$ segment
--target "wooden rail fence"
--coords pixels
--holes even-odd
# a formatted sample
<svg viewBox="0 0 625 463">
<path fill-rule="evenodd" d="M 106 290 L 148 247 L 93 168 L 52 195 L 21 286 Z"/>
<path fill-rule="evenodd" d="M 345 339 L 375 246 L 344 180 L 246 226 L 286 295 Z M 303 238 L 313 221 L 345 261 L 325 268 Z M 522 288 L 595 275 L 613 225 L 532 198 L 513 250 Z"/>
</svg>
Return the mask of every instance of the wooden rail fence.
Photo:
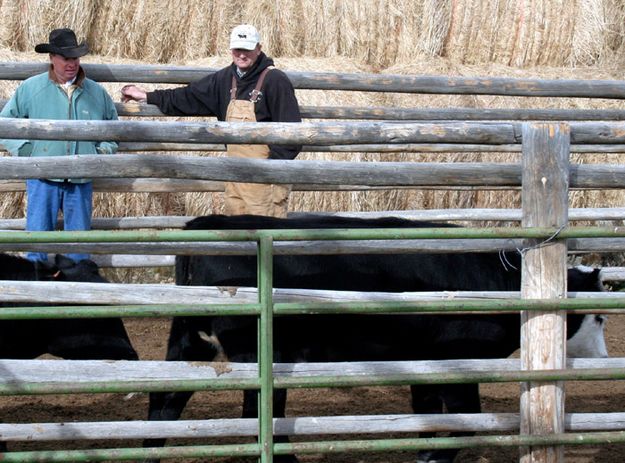
<svg viewBox="0 0 625 463">
<path fill-rule="evenodd" d="M 623 112 L 484 112 L 470 111 L 460 114 L 475 122 L 450 121 L 451 111 L 401 113 L 379 108 L 306 108 L 306 116 L 330 118 L 357 117 L 368 122 L 243 123 L 235 125 L 219 122 L 0 120 L 0 138 L 33 138 L 79 140 L 116 140 L 129 143 L 220 145 L 233 143 L 296 144 L 332 149 L 420 147 L 425 150 L 490 147 L 494 150 L 522 150 L 521 164 L 442 164 L 317 162 L 313 161 L 260 161 L 222 158 L 172 157 L 153 155 L 79 156 L 75 158 L 0 159 L 0 179 L 12 181 L 45 176 L 58 177 L 69 171 L 82 178 L 170 178 L 210 182 L 237 181 L 283 183 L 314 186 L 342 185 L 376 187 L 522 187 L 522 230 L 543 227 L 524 256 L 521 309 L 523 318 L 521 360 L 487 363 L 497 371 L 472 371 L 468 361 L 454 365 L 444 362 L 426 363 L 410 362 L 417 369 L 397 380 L 391 370 L 378 377 L 367 373 L 368 363 L 351 380 L 335 370 L 337 384 L 350 385 L 440 381 L 440 374 L 463 381 L 523 381 L 520 415 L 499 417 L 521 433 L 517 436 L 446 441 L 403 441 L 406 449 L 446 446 L 512 445 L 524 448 L 521 461 L 562 462 L 561 445 L 576 442 L 625 442 L 621 414 L 601 415 L 610 432 L 587 433 L 583 424 L 574 429 L 572 419 L 596 421 L 600 416 L 582 417 L 564 413 L 564 379 L 625 379 L 622 358 L 589 363 L 565 361 L 564 332 L 565 310 L 574 309 L 577 297 L 565 298 L 565 258 L 569 249 L 598 249 L 623 246 L 620 230 L 599 230 L 598 234 L 566 236 L 570 219 L 566 198 L 570 188 L 624 188 L 621 165 L 569 165 L 569 154 L 574 148 L 620 152 L 625 144 L 625 123 L 606 120 L 625 118 Z M 166 378 L 139 379 L 120 362 L 112 363 L 114 381 L 102 381 L 105 365 L 94 361 L 80 366 L 90 373 L 80 384 L 69 372 L 64 380 L 50 385 L 50 372 L 36 361 L 4 361 L 0 367 L 22 382 L 0 382 L 0 392 L 7 394 L 25 392 L 21 387 L 45 393 L 94 391 L 172 390 L 194 384 L 199 388 L 212 388 L 216 379 L 233 388 L 260 387 L 262 408 L 260 443 L 230 448 L 232 455 L 255 455 L 266 463 L 275 454 L 305 450 L 302 444 L 273 444 L 271 429 L 285 421 L 273 420 L 268 395 L 274 386 L 315 385 L 315 379 L 281 377 L 281 364 L 258 376 L 271 363 L 271 349 L 261 343 L 261 365 L 249 375 L 234 372 L 234 378 L 218 378 L 214 371 L 198 380 L 189 377 L 189 365 L 168 362 Z M 479 94 L 524 96 L 624 98 L 625 84 L 619 81 L 589 81 L 322 74 L 318 73 L 288 73 L 296 88 L 383 92 Z M 47 249 L 112 246 L 106 251 L 131 252 L 119 236 L 110 240 L 94 231 L 77 240 L 64 233 L 41 235 L 18 232 L 0 234 L 2 250 Z M 208 69 L 194 68 L 87 65 L 89 75 L 101 81 L 186 83 L 205 75 Z M 0 299 L 75 303 L 84 288 L 89 305 L 99 300 L 95 291 L 114 291 L 115 287 L 88 288 L 75 283 L 71 292 L 63 287 L 1 282 Z M 156 313 L 174 315 L 178 309 L 210 314 L 211 308 L 175 307 L 155 309 L 152 298 L 164 299 L 152 288 L 151 296 L 134 307 L 106 307 L 56 308 L 71 313 L 146 316 Z M 117 458 L 187 455 L 204 456 L 224 451 L 225 447 L 200 447 L 178 451 L 135 449 L 95 450 L 91 456 Z M 142 252 L 160 254 L 207 252 L 207 243 L 171 242 L 171 247 L 154 238 L 145 240 Z M 45 65 L 0 63 L 0 79 L 19 80 L 42 71 Z M 335 450 L 377 451 L 399 445 L 391 439 L 377 443 L 334 443 Z M 17 436 L 50 439 L 58 429 L 8 426 Z M 269 282 L 271 305 L 257 310 L 262 323 L 271 323 L 272 312 L 280 313 L 280 290 L 273 291 Z M 624 309 L 625 301 L 617 296 L 592 299 L 591 303 L 607 311 Z M 561 118 L 566 115 L 576 121 L 565 124 L 531 124 L 499 119 Z M 23 311 L 2 311 L 1 316 L 55 316 L 55 310 L 34 308 Z M 483 250 L 518 246 L 514 237 L 497 240 L 490 238 L 482 242 Z M 152 107 L 118 106 L 129 115 L 160 117 Z M 134 435 L 145 437 L 176 431 L 178 425 L 166 422 L 162 427 Z M 259 294 L 240 290 L 231 302 L 258 303 Z M 210 422 L 223 435 L 230 435 L 240 423 Z M 501 430 L 501 424 L 486 424 L 487 415 L 476 418 L 476 429 Z M 76 372 L 73 362 L 53 361 L 55 376 L 64 368 Z M 220 301 L 231 297 L 211 287 L 219 311 L 228 310 Z M 84 458 L 84 453 L 60 452 L 68 462 Z M 126 294 L 117 299 L 108 294 L 106 304 L 129 303 Z M 544 229 L 563 229 L 554 239 L 546 239 Z M 113 423 L 105 432 L 119 435 L 119 425 Z M 139 362 L 142 375 L 155 365 Z M 330 448 L 321 443 L 310 445 L 308 451 Z M 413 250 L 420 245 L 413 240 L 402 244 Z M 33 454 L 14 456 L 28 460 L 41 457 Z M 233 251 L 220 243 L 213 243 L 223 252 Z M 325 250 L 337 249 L 338 243 L 328 242 Z M 463 245 L 445 241 L 440 248 Z M 452 417 L 448 429 L 452 429 L 459 417 Z M 437 245 L 429 238 L 423 248 Z M 576 303 L 589 310 L 588 301 Z M 444 122 L 426 122 L 430 116 Z M 275 252 L 280 253 L 282 244 L 276 243 Z M 87 432 L 91 424 L 78 427 Z M 582 434 L 564 434 L 576 429 Z M 369 242 L 372 250 L 380 243 Z M 431 424 L 421 421 L 424 430 Z"/>
</svg>

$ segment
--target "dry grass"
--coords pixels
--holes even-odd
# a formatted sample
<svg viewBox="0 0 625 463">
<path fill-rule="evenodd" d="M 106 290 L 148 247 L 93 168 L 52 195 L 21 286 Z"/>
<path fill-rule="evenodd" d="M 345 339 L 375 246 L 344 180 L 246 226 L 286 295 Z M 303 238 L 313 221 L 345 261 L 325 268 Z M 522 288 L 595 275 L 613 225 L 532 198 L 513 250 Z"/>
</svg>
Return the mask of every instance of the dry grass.
<svg viewBox="0 0 625 463">
<path fill-rule="evenodd" d="M 234 24 L 245 22 L 255 24 L 261 31 L 265 48 L 271 55 L 281 57 L 345 57 L 381 69 L 418 58 L 440 57 L 464 64 L 481 64 L 494 63 L 518 67 L 547 66 L 610 65 L 624 62 L 623 38 L 625 26 L 625 0 L 260 0 L 253 2 L 238 0 L 135 0 L 129 3 L 123 0 L 3 0 L 0 4 L 0 45 L 18 51 L 27 51 L 46 39 L 51 27 L 73 27 L 79 36 L 88 38 L 96 54 L 155 62 L 179 62 L 228 53 L 228 32 Z"/>
</svg>

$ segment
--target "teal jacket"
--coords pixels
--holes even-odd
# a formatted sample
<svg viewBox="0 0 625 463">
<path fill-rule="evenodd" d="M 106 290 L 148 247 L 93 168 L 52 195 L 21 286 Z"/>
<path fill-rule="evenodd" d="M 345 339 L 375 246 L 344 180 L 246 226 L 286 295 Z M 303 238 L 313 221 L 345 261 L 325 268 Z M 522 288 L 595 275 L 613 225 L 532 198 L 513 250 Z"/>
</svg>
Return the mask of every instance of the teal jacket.
<svg viewBox="0 0 625 463">
<path fill-rule="evenodd" d="M 0 117 L 65 120 L 117 120 L 118 116 L 114 103 L 104 88 L 92 80 L 84 77 L 82 67 L 77 78 L 78 85 L 71 94 L 71 99 L 59 85 L 50 79 L 48 72 L 31 77 L 22 83 L 0 113 Z M 69 141 L 4 139 L 0 142 L 12 156 L 60 156 L 84 154 L 111 154 L 117 151 L 117 143 L 113 141 Z M 86 183 L 88 179 L 69 179 L 75 183 Z"/>
</svg>

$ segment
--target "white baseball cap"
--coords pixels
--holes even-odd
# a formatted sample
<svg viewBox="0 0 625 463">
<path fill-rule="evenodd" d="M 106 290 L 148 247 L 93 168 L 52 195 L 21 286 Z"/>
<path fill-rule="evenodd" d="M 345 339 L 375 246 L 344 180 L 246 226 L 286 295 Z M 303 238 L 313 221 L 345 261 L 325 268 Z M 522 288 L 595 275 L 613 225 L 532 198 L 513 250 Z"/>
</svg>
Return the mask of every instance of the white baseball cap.
<svg viewBox="0 0 625 463">
<path fill-rule="evenodd" d="M 253 50 L 260 41 L 260 36 L 257 30 L 254 26 L 246 24 L 236 26 L 232 31 L 230 38 L 230 49 L 236 49 Z"/>
</svg>

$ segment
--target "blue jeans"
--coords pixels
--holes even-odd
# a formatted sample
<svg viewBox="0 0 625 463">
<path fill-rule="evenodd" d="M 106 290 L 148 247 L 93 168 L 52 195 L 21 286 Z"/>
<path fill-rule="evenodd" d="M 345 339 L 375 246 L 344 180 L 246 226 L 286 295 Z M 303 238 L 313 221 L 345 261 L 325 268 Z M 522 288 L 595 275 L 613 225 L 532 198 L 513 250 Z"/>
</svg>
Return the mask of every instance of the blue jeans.
<svg viewBox="0 0 625 463">
<path fill-rule="evenodd" d="M 26 183 L 27 200 L 26 231 L 55 231 L 59 209 L 63 212 L 64 230 L 71 231 L 90 230 L 92 213 L 92 186 L 91 182 L 81 184 L 65 182 L 58 182 L 36 179 L 28 179 Z M 31 252 L 25 256 L 32 261 L 47 261 L 47 254 Z M 68 254 L 68 257 L 76 261 L 89 258 L 89 254 Z"/>
</svg>

